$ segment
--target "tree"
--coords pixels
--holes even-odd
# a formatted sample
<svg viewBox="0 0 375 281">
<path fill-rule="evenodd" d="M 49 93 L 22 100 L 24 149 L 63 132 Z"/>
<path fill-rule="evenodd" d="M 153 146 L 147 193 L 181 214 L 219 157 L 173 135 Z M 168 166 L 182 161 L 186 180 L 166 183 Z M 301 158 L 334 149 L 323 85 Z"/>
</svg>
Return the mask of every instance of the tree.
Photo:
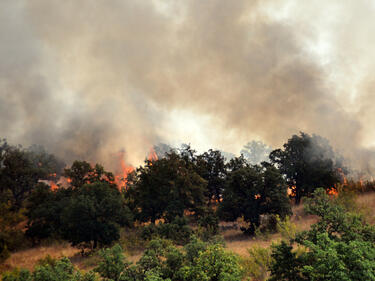
<svg viewBox="0 0 375 281">
<path fill-rule="evenodd" d="M 38 242 L 42 239 L 50 237 L 60 237 L 62 232 L 63 226 L 61 220 L 61 215 L 63 211 L 69 204 L 70 200 L 74 193 L 72 188 L 60 188 L 53 190 L 47 185 L 41 182 L 33 191 L 29 197 L 26 206 L 26 215 L 28 219 L 26 234 L 28 237 L 32 238 L 34 243 Z"/>
<path fill-rule="evenodd" d="M 4 140 L 0 145 L 0 193 L 3 198 L 10 196 L 8 199 L 12 201 L 13 210 L 19 210 L 25 200 L 38 183 L 39 180 L 51 178 L 51 175 L 55 175 L 60 172 L 62 166 L 61 162 L 54 155 L 49 154 L 39 147 L 39 151 L 32 148 L 28 149 L 23 149 L 19 146 L 9 146 Z"/>
<path fill-rule="evenodd" d="M 206 195 L 208 199 L 209 205 L 212 201 L 217 202 L 220 200 L 221 196 L 224 186 L 226 174 L 226 167 L 224 158 L 220 151 L 210 149 L 209 151 L 197 156 L 196 164 L 197 168 L 197 173 L 207 182 Z"/>
<path fill-rule="evenodd" d="M 341 177 L 339 173 L 339 168 L 342 168 L 340 163 L 336 160 L 334 152 L 329 144 L 328 140 L 316 135 L 311 136 L 301 132 L 300 135 L 294 135 L 283 145 L 283 149 L 276 149 L 270 153 L 271 162 L 279 168 L 282 174 L 286 177 L 287 183 L 292 190 L 296 204 L 299 204 L 302 196 L 309 196 L 316 188 L 321 187 L 328 189 L 334 188 L 335 184 L 339 182 Z"/>
<path fill-rule="evenodd" d="M 219 207 L 219 214 L 222 219 L 229 221 L 233 221 L 240 217 L 250 224 L 249 228 L 243 230 L 248 233 L 253 233 L 256 227 L 260 225 L 260 216 L 263 214 L 277 214 L 283 218 L 287 215 L 291 214 L 291 210 L 290 203 L 287 197 L 287 192 L 285 182 L 277 169 L 266 163 L 261 166 L 254 166 L 248 165 L 240 166 L 241 160 L 232 162 L 234 168 L 228 175 L 223 195 L 223 199 Z"/>
<path fill-rule="evenodd" d="M 98 244 L 107 245 L 113 241 L 119 239 L 119 227 L 127 225 L 130 226 L 132 221 L 132 214 L 125 204 L 120 192 L 116 187 L 104 182 L 95 182 L 91 184 L 86 184 L 79 188 L 71 198 L 61 214 L 62 228 L 62 234 L 64 238 L 71 242 L 73 246 L 83 242 L 92 244 L 92 248 L 96 248 Z"/>
<path fill-rule="evenodd" d="M 69 179 L 71 187 L 77 188 L 83 186 L 84 184 L 88 184 L 96 182 L 105 182 L 114 185 L 115 180 L 113 174 L 104 170 L 103 166 L 97 164 L 92 168 L 91 164 L 85 161 L 74 161 L 71 167 L 64 170 L 64 175 Z"/>
<path fill-rule="evenodd" d="M 272 150 L 271 147 L 265 144 L 261 141 L 257 141 L 253 140 L 253 141 L 247 143 L 240 152 L 250 164 L 254 165 L 259 164 L 264 161 L 268 161 L 269 159 L 269 154 Z"/>
<path fill-rule="evenodd" d="M 204 194 L 206 186 L 206 182 L 196 173 L 190 159 L 191 155 L 180 155 L 175 152 L 171 152 L 164 158 L 154 161 L 146 161 L 144 167 L 138 168 L 135 174 L 129 178 L 128 184 L 129 188 L 125 194 L 127 200 L 132 209 L 136 214 L 137 219 L 143 222 L 151 221 L 153 224 L 158 219 L 162 218 L 170 222 L 177 216 L 183 217 L 185 209 L 198 215 L 203 207 L 206 201 Z"/>
<path fill-rule="evenodd" d="M 289 242 L 285 242 L 273 247 L 273 262 L 271 266 L 271 280 L 375 280 L 375 227 L 366 223 L 360 215 L 348 212 L 338 201 L 329 197 L 323 189 L 317 189 L 313 194 L 314 198 L 307 200 L 306 205 L 306 209 L 307 213 L 317 215 L 320 219 L 316 224 L 312 225 L 311 230 L 302 232 L 297 235 L 296 239 Z M 295 241 L 300 249 L 302 247 L 306 249 L 297 255 L 293 248 Z"/>
</svg>

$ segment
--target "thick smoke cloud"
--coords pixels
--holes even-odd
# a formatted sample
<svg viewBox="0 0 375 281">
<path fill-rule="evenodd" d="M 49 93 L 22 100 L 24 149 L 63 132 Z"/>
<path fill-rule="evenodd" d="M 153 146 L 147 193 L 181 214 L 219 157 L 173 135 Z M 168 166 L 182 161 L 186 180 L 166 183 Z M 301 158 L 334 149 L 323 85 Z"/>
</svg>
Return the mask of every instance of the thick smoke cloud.
<svg viewBox="0 0 375 281">
<path fill-rule="evenodd" d="M 373 23 L 371 15 L 374 8 L 369 1 L 347 1 L 345 5 L 338 1 L 302 4 L 298 1 L 171 1 L 167 4 L 156 1 L 44 1 L 40 0 L 19 2 L 7 0 L 0 3 L 0 35 L 4 42 L 0 47 L 0 128 L 3 136 L 17 142 L 42 144 L 68 161 L 79 158 L 110 163 L 114 153 L 122 148 L 126 149 L 130 162 L 140 162 L 152 144 L 160 141 L 173 142 L 173 132 L 165 132 L 172 112 L 187 111 L 197 116 L 210 116 L 214 130 L 208 131 L 217 135 L 212 146 L 230 147 L 227 131 L 242 145 L 254 136 L 275 147 L 279 146 L 292 134 L 300 130 L 325 136 L 345 154 L 361 152 L 368 168 L 369 156 L 363 145 L 370 145 L 373 132 L 368 125 L 375 115 L 371 107 L 373 84 L 364 73 L 373 69 L 375 65 L 359 64 L 354 58 L 366 42 L 366 28 Z M 316 54 L 313 47 L 328 38 L 330 43 L 328 61 Z M 360 30 L 355 44 L 347 44 L 348 36 Z M 355 22 L 362 17 L 364 22 Z"/>
</svg>

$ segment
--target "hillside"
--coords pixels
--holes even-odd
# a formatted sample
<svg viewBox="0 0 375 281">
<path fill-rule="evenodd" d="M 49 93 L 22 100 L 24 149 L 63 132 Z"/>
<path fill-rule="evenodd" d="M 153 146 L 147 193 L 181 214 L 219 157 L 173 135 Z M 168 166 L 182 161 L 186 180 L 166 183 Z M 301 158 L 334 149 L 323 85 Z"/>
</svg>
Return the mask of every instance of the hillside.
<svg viewBox="0 0 375 281">
<path fill-rule="evenodd" d="M 48 255 L 56 259 L 65 256 L 69 258 L 78 268 L 86 270 L 94 267 L 97 260 L 97 256 L 81 257 L 79 249 L 72 247 L 66 242 L 55 242 L 51 245 L 45 245 L 19 251 L 12 254 L 2 267 L 7 270 L 18 267 L 19 268 L 33 269 L 40 259 L 44 258 Z M 268 247 L 274 242 L 281 239 L 281 234 L 273 234 L 268 237 L 250 237 L 245 235 L 241 230 L 233 228 L 229 229 L 228 224 L 221 223 L 221 228 L 228 228 L 220 232 L 224 238 L 227 249 L 242 256 L 248 256 L 248 249 L 255 246 Z M 361 210 L 369 222 L 375 223 L 375 192 L 358 195 L 356 201 Z M 316 217 L 304 214 L 303 209 L 303 205 L 293 207 L 293 215 L 290 221 L 295 224 L 298 231 L 309 229 L 310 225 L 317 221 Z M 125 253 L 131 261 L 136 262 L 140 257 L 143 251 L 132 251 L 132 253 Z"/>
</svg>

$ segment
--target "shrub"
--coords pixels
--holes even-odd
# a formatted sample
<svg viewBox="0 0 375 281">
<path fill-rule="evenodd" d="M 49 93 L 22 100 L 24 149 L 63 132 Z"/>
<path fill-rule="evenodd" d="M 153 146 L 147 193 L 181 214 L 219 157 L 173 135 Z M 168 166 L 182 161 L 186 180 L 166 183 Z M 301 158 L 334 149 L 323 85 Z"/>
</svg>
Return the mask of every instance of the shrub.
<svg viewBox="0 0 375 281">
<path fill-rule="evenodd" d="M 68 281 L 95 281 L 96 279 L 94 272 L 90 272 L 83 274 L 80 271 L 76 270 L 69 260 L 69 259 L 65 257 L 56 262 L 54 265 L 47 264 L 36 267 L 35 272 L 31 273 L 27 270 L 15 270 L 11 272 L 5 273 L 2 278 L 3 281 Z"/>
<path fill-rule="evenodd" d="M 209 281 L 236 281 L 241 280 L 243 274 L 243 270 L 240 264 L 239 257 L 229 252 L 226 252 L 221 245 L 209 245 L 205 251 L 199 253 L 198 257 L 196 258 L 194 266 L 186 266 L 181 269 L 180 275 L 184 281 L 204 280 Z"/>
<path fill-rule="evenodd" d="M 316 224 L 312 225 L 311 229 L 297 234 L 295 240 L 289 244 L 283 241 L 281 244 L 274 246 L 272 254 L 273 261 L 271 265 L 271 280 L 354 280 L 375 280 L 375 227 L 365 223 L 360 215 L 349 213 L 345 211 L 345 207 L 335 200 L 329 197 L 323 189 L 319 189 L 314 192 L 313 198 L 306 200 L 306 211 L 321 218 Z M 293 250 L 293 242 L 295 242 L 302 247 L 297 251 Z"/>
<path fill-rule="evenodd" d="M 281 220 L 280 217 L 276 216 L 277 223 L 276 227 L 278 232 L 281 234 L 282 238 L 289 240 L 294 239 L 296 235 L 297 231 L 297 228 L 295 224 L 291 222 L 290 217 L 288 216 L 284 219 L 286 220 Z"/>
<path fill-rule="evenodd" d="M 189 240 L 193 230 L 189 227 L 187 219 L 184 217 L 177 217 L 170 223 L 160 223 L 157 225 L 151 224 L 144 227 L 141 233 L 141 237 L 146 240 L 150 240 L 157 237 L 171 240 L 177 244 L 182 245 L 186 244 Z"/>
<path fill-rule="evenodd" d="M 245 270 L 245 275 L 255 281 L 261 281 L 266 280 L 271 262 L 272 261 L 271 254 L 271 249 L 255 246 L 255 247 L 248 249 L 249 257 L 247 257 L 242 260 L 242 264 Z"/>
</svg>

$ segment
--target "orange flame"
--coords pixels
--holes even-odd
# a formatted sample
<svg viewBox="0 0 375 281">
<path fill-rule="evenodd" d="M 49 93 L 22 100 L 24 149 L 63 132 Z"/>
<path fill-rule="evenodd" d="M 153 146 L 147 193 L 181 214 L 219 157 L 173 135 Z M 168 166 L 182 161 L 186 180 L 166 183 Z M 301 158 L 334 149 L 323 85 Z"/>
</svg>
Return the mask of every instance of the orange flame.
<svg viewBox="0 0 375 281">
<path fill-rule="evenodd" d="M 125 159 L 125 153 L 126 152 L 122 151 L 118 154 L 120 166 L 120 170 L 115 176 L 115 182 L 119 189 L 121 189 L 126 188 L 127 182 L 127 177 L 130 173 L 134 171 L 134 167 L 131 165 L 126 164 Z"/>
<path fill-rule="evenodd" d="M 296 188 L 296 186 L 292 185 L 294 186 L 288 187 L 287 191 L 287 195 L 291 197 L 294 197 L 295 196 L 294 192 Z"/>
<path fill-rule="evenodd" d="M 331 187 L 331 188 L 327 190 L 327 194 L 330 195 L 337 196 L 338 194 L 338 192 L 336 188 L 335 187 Z"/>
<path fill-rule="evenodd" d="M 55 190 L 59 188 L 57 184 L 53 181 L 49 181 L 49 183 L 51 190 Z"/>
<path fill-rule="evenodd" d="M 151 148 L 148 155 L 147 159 L 150 161 L 157 161 L 158 159 L 158 157 L 153 147 L 151 147 Z"/>
</svg>

